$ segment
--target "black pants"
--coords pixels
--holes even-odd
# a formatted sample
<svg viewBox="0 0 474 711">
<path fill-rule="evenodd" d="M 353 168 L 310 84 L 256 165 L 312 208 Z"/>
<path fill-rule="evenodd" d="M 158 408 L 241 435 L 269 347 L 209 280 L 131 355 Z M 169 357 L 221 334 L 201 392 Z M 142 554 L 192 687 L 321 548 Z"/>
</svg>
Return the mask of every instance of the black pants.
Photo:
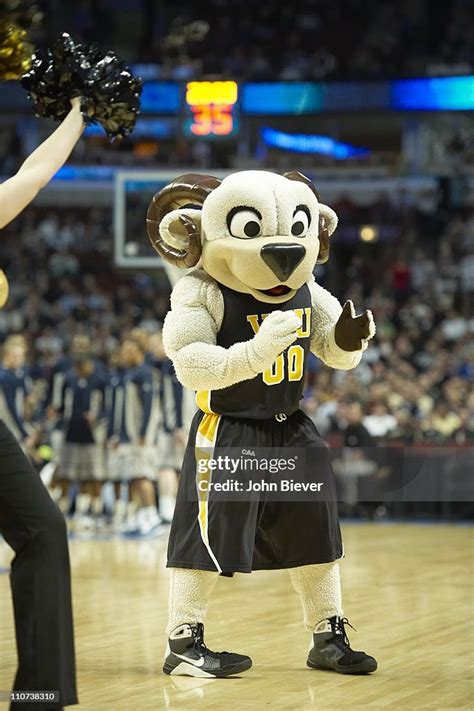
<svg viewBox="0 0 474 711">
<path fill-rule="evenodd" d="M 65 520 L 17 442 L 4 423 L 0 420 L 0 532 L 16 554 L 12 563 L 11 580 L 19 665 L 14 685 L 15 690 L 59 691 L 60 703 L 13 703 L 10 708 L 23 711 L 42 711 L 77 703 L 69 558 Z"/>
</svg>

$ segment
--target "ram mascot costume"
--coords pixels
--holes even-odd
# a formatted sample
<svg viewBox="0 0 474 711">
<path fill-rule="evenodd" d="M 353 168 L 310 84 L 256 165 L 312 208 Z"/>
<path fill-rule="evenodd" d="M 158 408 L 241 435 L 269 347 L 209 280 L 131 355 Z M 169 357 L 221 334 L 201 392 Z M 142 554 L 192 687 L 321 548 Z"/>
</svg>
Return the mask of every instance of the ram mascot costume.
<svg viewBox="0 0 474 711">
<path fill-rule="evenodd" d="M 187 174 L 178 178 L 155 195 L 146 214 L 148 234 L 156 251 L 169 263 L 184 268 L 196 267 L 175 284 L 163 329 L 164 345 L 182 385 L 195 390 L 198 409 L 191 426 L 170 534 L 167 565 L 171 570 L 168 639 L 163 670 L 166 674 L 202 677 L 222 677 L 238 674 L 252 667 L 249 655 L 210 651 L 204 643 L 204 623 L 207 605 L 218 576 L 264 569 L 287 569 L 302 603 L 305 626 L 313 633 L 306 665 L 348 674 L 363 674 L 376 671 L 376 659 L 349 646 L 342 609 L 338 560 L 343 556 L 334 483 L 328 450 L 311 420 L 299 408 L 309 350 L 331 368 L 347 370 L 356 367 L 376 329 L 370 311 L 356 317 L 351 301 L 342 308 L 337 299 L 313 280 L 314 266 L 329 259 L 330 238 L 339 221 L 333 209 L 319 202 L 318 193 L 310 180 L 296 171 L 282 175 L 264 171 L 241 171 L 220 180 L 208 175 Z M 240 452 L 254 454 L 262 449 L 283 454 L 291 447 L 305 448 L 305 481 L 325 483 L 325 499 L 273 500 L 265 495 L 248 497 L 246 501 L 215 499 L 210 486 L 202 487 L 203 474 L 197 466 L 197 451 L 216 451 L 220 447 L 240 448 Z"/>
</svg>

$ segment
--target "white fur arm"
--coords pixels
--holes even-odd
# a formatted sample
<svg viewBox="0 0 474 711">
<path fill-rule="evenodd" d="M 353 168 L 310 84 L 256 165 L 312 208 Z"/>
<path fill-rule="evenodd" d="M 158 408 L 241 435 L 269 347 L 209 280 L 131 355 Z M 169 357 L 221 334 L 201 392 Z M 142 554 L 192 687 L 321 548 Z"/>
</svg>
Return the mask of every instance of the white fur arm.
<svg viewBox="0 0 474 711">
<path fill-rule="evenodd" d="M 308 284 L 312 297 L 311 337 L 310 350 L 327 365 L 335 369 L 348 370 L 355 368 L 359 364 L 363 351 L 368 347 L 368 340 L 363 341 L 362 350 L 350 352 L 345 351 L 338 346 L 335 340 L 335 326 L 342 312 L 342 308 L 338 300 L 325 289 L 311 280 Z"/>
<path fill-rule="evenodd" d="M 163 328 L 163 341 L 166 353 L 172 361 L 179 381 L 185 386 L 197 390 L 210 390 L 221 389 L 245 380 L 253 378 L 263 369 L 262 364 L 266 366 L 266 359 L 262 361 L 255 349 L 253 340 L 236 344 L 227 349 L 216 345 L 216 337 L 221 325 L 224 313 L 224 304 L 222 294 L 217 283 L 202 270 L 197 270 L 180 279 L 174 288 L 171 297 L 171 310 L 166 316 Z"/>
</svg>

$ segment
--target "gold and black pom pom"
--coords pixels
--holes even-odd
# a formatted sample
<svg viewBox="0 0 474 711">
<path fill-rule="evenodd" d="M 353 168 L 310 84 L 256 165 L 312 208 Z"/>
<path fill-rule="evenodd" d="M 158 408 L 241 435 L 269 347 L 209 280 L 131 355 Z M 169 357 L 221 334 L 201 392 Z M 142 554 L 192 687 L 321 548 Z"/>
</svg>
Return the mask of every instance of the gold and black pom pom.
<svg viewBox="0 0 474 711">
<path fill-rule="evenodd" d="M 30 65 L 33 48 L 27 40 L 27 33 L 20 26 L 13 22 L 2 18 L 0 21 L 0 80 L 12 80 L 19 79 L 28 69 Z"/>
<path fill-rule="evenodd" d="M 29 69 L 33 47 L 28 40 L 27 33 L 30 29 L 41 22 L 43 14 L 38 4 L 33 0 L 0 0 L 0 81 L 18 79 Z"/>
<path fill-rule="evenodd" d="M 34 104 L 37 115 L 61 121 L 67 114 L 70 109 L 70 98 L 81 96 L 81 110 L 86 123 L 99 123 L 111 139 L 125 136 L 133 130 L 139 110 L 139 104 L 142 85 L 141 79 L 133 76 L 123 60 L 112 52 L 103 53 L 97 45 L 76 44 L 68 34 L 64 32 L 51 48 L 38 50 L 33 56 L 30 70 L 22 77 L 22 82 Z"/>
</svg>

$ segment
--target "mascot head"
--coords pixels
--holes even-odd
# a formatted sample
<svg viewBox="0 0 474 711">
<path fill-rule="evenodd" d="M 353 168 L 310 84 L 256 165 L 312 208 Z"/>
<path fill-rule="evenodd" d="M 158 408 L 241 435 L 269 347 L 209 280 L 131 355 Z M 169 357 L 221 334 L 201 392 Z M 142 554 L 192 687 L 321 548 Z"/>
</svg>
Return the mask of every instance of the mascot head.
<svg viewBox="0 0 474 711">
<path fill-rule="evenodd" d="M 149 207 L 147 215 L 147 229 L 152 245 L 163 258 L 177 266 L 187 268 L 195 266 L 201 258 L 202 268 L 218 282 L 236 291 L 250 294 L 260 301 L 270 303 L 281 303 L 290 299 L 311 276 L 315 264 L 327 261 L 329 254 L 329 239 L 337 225 L 337 216 L 331 208 L 319 202 L 319 196 L 311 181 L 300 173 L 292 172 L 280 175 L 265 171 L 242 171 L 230 175 L 221 181 L 209 175 L 186 174 L 178 178 L 155 195 Z"/>
</svg>

